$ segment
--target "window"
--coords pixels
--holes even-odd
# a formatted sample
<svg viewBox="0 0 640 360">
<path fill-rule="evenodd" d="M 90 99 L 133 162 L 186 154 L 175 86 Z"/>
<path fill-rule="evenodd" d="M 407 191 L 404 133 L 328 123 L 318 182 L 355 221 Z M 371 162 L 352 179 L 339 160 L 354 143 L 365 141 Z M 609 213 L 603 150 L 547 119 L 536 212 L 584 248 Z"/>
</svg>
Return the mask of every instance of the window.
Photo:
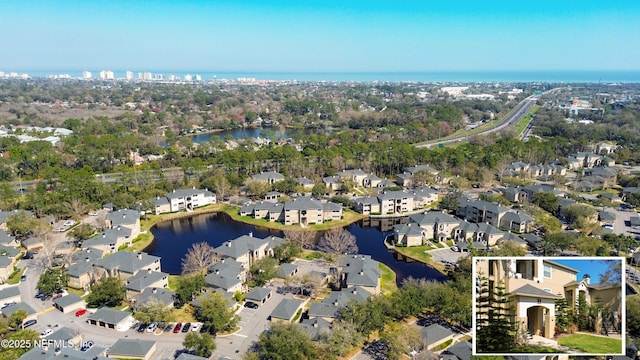
<svg viewBox="0 0 640 360">
<path fill-rule="evenodd" d="M 551 277 L 551 265 L 546 263 L 543 265 L 544 271 L 544 278 L 550 279 Z"/>
</svg>

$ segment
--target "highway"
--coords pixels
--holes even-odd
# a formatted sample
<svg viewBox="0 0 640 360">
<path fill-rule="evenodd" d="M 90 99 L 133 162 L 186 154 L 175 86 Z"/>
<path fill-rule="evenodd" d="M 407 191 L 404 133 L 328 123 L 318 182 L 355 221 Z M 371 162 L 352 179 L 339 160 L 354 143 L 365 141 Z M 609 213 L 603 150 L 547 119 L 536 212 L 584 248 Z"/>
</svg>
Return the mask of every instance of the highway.
<svg viewBox="0 0 640 360">
<path fill-rule="evenodd" d="M 425 147 L 430 148 L 430 147 L 462 142 L 466 142 L 469 136 L 485 135 L 491 133 L 500 131 L 508 127 L 516 125 L 529 111 L 536 103 L 538 99 L 536 96 L 529 96 L 521 102 L 506 116 L 499 122 L 476 133 L 471 132 L 474 130 L 469 130 L 459 134 L 444 138 L 416 144 L 417 147 Z"/>
</svg>

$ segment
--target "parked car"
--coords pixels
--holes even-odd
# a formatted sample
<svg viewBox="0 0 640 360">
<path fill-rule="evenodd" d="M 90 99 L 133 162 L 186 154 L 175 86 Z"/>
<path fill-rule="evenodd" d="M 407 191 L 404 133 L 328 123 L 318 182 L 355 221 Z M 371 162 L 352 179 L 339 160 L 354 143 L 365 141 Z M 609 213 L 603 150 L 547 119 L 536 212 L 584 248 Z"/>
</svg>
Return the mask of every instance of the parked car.
<svg viewBox="0 0 640 360">
<path fill-rule="evenodd" d="M 29 320 L 23 323 L 23 328 L 26 328 L 34 325 L 37 324 L 37 320 Z"/>
<path fill-rule="evenodd" d="M 460 251 L 458 247 L 456 246 L 452 246 L 451 249 L 453 251 L 458 252 Z"/>
<path fill-rule="evenodd" d="M 70 220 L 69 221 L 65 221 L 63 225 L 63 226 L 68 227 L 69 227 L 75 224 L 75 222 Z"/>
<path fill-rule="evenodd" d="M 53 333 L 53 330 L 51 329 L 47 329 L 43 331 L 40 334 L 40 338 L 45 338 Z"/>
<path fill-rule="evenodd" d="M 203 333 L 208 333 L 209 331 L 209 327 L 205 325 L 203 325 L 200 329 L 200 331 L 198 332 Z"/>
<path fill-rule="evenodd" d="M 191 331 L 194 332 L 198 332 L 202 326 L 202 323 L 198 322 L 194 323 L 191 327 Z"/>
<path fill-rule="evenodd" d="M 146 330 L 147 333 L 151 333 L 155 331 L 157 329 L 158 325 L 159 324 L 154 322 L 149 325 Z"/>
<path fill-rule="evenodd" d="M 191 324 L 192 323 L 187 322 L 187 324 L 186 322 L 182 328 L 181 332 L 184 333 L 188 332 L 190 330 Z"/>
<path fill-rule="evenodd" d="M 27 280 L 27 276 L 26 275 L 22 275 L 21 277 L 21 281 L 26 281 Z"/>
<path fill-rule="evenodd" d="M 249 301 L 247 301 L 244 305 L 244 307 L 252 309 L 256 309 L 260 306 L 257 303 Z"/>
<path fill-rule="evenodd" d="M 178 322 L 175 326 L 173 330 L 173 333 L 178 333 L 180 332 L 182 327 L 182 323 Z"/>
<path fill-rule="evenodd" d="M 136 331 L 139 333 L 140 333 L 144 332 L 147 327 L 147 325 L 143 323 L 141 323 L 138 327 Z"/>
<path fill-rule="evenodd" d="M 85 315 L 87 312 L 87 310 L 85 309 L 80 309 L 75 312 L 75 316 L 78 317 Z"/>
<path fill-rule="evenodd" d="M 167 323 L 163 330 L 163 332 L 167 333 L 172 331 L 174 327 L 174 324 L 172 323 Z"/>
</svg>

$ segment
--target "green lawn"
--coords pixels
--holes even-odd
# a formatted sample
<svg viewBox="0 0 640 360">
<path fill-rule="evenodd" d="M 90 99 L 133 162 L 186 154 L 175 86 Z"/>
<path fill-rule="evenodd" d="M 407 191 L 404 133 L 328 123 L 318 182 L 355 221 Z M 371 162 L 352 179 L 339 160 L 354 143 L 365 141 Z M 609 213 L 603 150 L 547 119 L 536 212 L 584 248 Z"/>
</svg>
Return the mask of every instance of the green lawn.
<svg viewBox="0 0 640 360">
<path fill-rule="evenodd" d="M 21 276 L 22 276 L 26 269 L 26 267 L 21 269 L 17 268 L 16 268 L 7 281 L 8 284 L 12 285 L 19 284 Z"/>
<path fill-rule="evenodd" d="M 425 253 L 426 250 L 430 250 L 435 248 L 424 245 L 420 246 L 406 247 L 395 247 L 395 250 L 399 253 L 406 256 L 418 261 L 426 263 L 430 261 L 432 257 L 429 253 Z"/>
<path fill-rule="evenodd" d="M 380 283 L 381 281 L 381 289 L 382 293 L 386 294 L 390 294 L 398 290 L 396 283 L 396 275 L 394 271 L 386 265 L 379 263 L 379 267 L 382 272 L 381 278 Z"/>
<path fill-rule="evenodd" d="M 515 129 L 517 134 L 521 134 L 532 119 L 534 113 L 539 109 L 539 105 L 534 105 L 526 115 L 516 124 Z"/>
<path fill-rule="evenodd" d="M 558 344 L 583 351 L 587 353 L 598 354 L 610 354 L 622 352 L 622 340 L 585 334 L 574 334 L 568 336 L 562 337 L 558 340 Z"/>
</svg>

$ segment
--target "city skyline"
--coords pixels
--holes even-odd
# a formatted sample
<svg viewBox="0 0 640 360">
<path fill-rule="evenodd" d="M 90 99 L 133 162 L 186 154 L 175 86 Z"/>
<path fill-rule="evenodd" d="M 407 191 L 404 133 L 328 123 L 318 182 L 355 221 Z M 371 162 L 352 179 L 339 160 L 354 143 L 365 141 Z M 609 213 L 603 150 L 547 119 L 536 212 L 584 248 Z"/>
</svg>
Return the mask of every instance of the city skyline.
<svg viewBox="0 0 640 360">
<path fill-rule="evenodd" d="M 474 2 L 436 3 L 410 2 L 399 3 L 354 1 L 346 3 L 334 1 L 307 3 L 287 1 L 266 4 L 255 1 L 242 3 L 193 1 L 187 3 L 168 1 L 160 3 L 115 1 L 108 3 L 69 1 L 53 3 L 35 0 L 0 3 L 0 12 L 13 15 L 0 23 L 0 38 L 6 51 L 0 63 L 0 70 L 19 71 L 68 69 L 145 69 L 152 72 L 174 69 L 178 71 L 355 72 L 426 72 L 463 71 L 636 70 L 640 48 L 630 45 L 640 43 L 640 31 L 635 22 L 640 12 L 640 3 L 629 1 L 605 3 L 564 2 L 562 6 L 546 1 L 534 3 Z"/>
</svg>

